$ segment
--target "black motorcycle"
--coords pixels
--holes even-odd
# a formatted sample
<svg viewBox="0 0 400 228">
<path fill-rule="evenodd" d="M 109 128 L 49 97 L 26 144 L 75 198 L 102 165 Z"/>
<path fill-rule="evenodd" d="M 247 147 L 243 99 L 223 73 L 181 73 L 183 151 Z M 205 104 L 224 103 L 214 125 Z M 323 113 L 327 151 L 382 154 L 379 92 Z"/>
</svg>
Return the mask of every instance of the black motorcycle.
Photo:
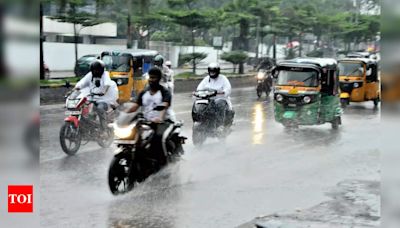
<svg viewBox="0 0 400 228">
<path fill-rule="evenodd" d="M 262 94 L 265 92 L 267 97 L 269 97 L 270 91 L 271 93 L 272 83 L 272 79 L 270 76 L 268 71 L 264 70 L 259 70 L 257 76 L 257 85 L 256 89 L 258 98 L 261 98 Z"/>
<path fill-rule="evenodd" d="M 224 122 L 222 126 L 218 126 L 217 120 L 222 115 L 221 110 L 217 109 L 216 101 L 217 91 L 213 90 L 201 90 L 193 93 L 195 100 L 192 108 L 193 130 L 192 137 L 194 145 L 202 145 L 207 137 L 212 137 L 223 138 L 227 136 L 230 132 L 232 123 L 233 122 L 234 112 L 228 110 L 228 106 L 226 104 L 226 110 L 222 110 L 225 112 L 225 117 Z"/>
<path fill-rule="evenodd" d="M 155 124 L 147 121 L 142 113 L 133 113 L 131 114 L 121 113 L 116 122 L 113 124 L 115 137 L 114 143 L 118 146 L 109 168 L 108 181 L 110 190 L 115 195 L 130 191 L 136 184 L 144 181 L 147 177 L 161 169 L 165 165 L 153 155 L 158 151 L 153 151 L 151 146 L 155 131 L 153 125 Z M 185 142 L 186 137 L 180 136 L 181 128 L 183 124 L 179 122 L 175 122 L 170 125 L 170 132 L 165 140 L 167 155 L 167 164 L 184 153 L 182 146 Z M 164 109 L 164 106 L 158 106 L 152 111 L 160 111 Z"/>
</svg>

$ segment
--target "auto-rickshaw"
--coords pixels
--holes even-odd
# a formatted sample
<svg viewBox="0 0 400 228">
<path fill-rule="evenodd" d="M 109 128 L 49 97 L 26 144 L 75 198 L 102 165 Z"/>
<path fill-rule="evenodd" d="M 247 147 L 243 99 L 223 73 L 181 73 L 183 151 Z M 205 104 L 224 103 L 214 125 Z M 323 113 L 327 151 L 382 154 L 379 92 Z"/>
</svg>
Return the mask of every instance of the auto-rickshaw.
<svg viewBox="0 0 400 228">
<path fill-rule="evenodd" d="M 376 108 L 380 100 L 380 85 L 378 75 L 378 65 L 376 61 L 370 59 L 364 58 L 346 58 L 338 61 L 338 63 L 340 74 L 339 78 L 340 82 L 340 88 L 341 92 L 340 97 L 341 103 L 343 107 L 347 106 L 351 102 L 356 102 L 373 101 Z"/>
<path fill-rule="evenodd" d="M 296 127 L 300 125 L 317 125 L 327 123 L 331 123 L 333 129 L 337 129 L 341 123 L 341 118 L 342 110 L 340 106 L 339 94 L 338 89 L 339 85 L 337 64 L 336 60 L 328 58 L 298 58 L 290 60 L 281 61 L 274 70 L 273 74 L 276 79 L 274 90 L 274 108 L 275 120 L 287 127 Z"/>
<path fill-rule="evenodd" d="M 128 101 L 133 97 L 134 97 L 138 94 L 143 90 L 147 83 L 147 79 L 145 75 L 153 64 L 153 58 L 159 53 L 154 50 L 136 49 L 134 50 L 126 50 L 106 51 L 102 52 L 101 57 L 105 64 L 107 69 L 110 73 L 110 78 L 117 83 L 119 91 L 119 101 L 120 103 Z"/>
</svg>

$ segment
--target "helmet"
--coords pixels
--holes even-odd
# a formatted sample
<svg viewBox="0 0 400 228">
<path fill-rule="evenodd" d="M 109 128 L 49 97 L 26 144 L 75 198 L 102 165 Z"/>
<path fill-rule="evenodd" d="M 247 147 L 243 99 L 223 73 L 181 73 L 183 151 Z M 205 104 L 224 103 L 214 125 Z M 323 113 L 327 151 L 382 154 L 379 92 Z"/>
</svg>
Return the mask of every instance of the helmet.
<svg viewBox="0 0 400 228">
<path fill-rule="evenodd" d="M 210 63 L 208 67 L 208 73 L 211 78 L 217 78 L 219 76 L 220 72 L 220 67 L 218 63 Z"/>
<path fill-rule="evenodd" d="M 164 61 L 164 59 L 162 55 L 159 54 L 155 56 L 154 59 L 154 64 L 158 66 L 162 66 Z"/>
<path fill-rule="evenodd" d="M 103 74 L 105 70 L 105 65 L 103 61 L 99 60 L 96 60 L 92 62 L 90 66 L 90 70 L 93 76 L 93 77 L 97 78 L 101 78 L 101 77 Z"/>
<path fill-rule="evenodd" d="M 172 65 L 172 62 L 170 61 L 166 61 L 165 63 L 166 67 L 167 65 L 170 69 Z"/>
</svg>

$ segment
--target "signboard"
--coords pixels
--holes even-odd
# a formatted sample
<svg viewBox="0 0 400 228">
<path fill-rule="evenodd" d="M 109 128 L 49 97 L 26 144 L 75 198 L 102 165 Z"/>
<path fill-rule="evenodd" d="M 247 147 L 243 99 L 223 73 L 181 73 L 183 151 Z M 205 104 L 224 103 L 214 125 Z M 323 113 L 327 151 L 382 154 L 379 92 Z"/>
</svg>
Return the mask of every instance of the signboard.
<svg viewBox="0 0 400 228">
<path fill-rule="evenodd" d="M 218 36 L 220 37 L 213 37 L 213 46 L 216 48 L 222 48 L 223 44 L 223 37 L 222 37 Z"/>
</svg>

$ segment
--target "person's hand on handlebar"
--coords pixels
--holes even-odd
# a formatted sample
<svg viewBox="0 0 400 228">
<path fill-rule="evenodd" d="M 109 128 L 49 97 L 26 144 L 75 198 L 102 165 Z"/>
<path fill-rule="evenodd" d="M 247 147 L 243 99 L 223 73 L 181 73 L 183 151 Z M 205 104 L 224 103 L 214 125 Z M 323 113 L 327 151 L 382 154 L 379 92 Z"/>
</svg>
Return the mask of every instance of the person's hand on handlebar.
<svg viewBox="0 0 400 228">
<path fill-rule="evenodd" d="M 162 122 L 161 118 L 157 117 L 156 117 L 152 119 L 152 122 L 157 123 L 161 123 Z"/>
</svg>

